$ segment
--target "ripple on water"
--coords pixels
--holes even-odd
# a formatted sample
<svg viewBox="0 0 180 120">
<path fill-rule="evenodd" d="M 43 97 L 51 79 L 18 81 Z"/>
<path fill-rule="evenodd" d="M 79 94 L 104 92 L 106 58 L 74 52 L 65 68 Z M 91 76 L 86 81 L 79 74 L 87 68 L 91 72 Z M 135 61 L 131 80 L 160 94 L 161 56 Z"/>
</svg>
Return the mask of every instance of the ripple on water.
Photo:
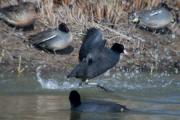
<svg viewBox="0 0 180 120">
<path fill-rule="evenodd" d="M 175 95 L 180 93 L 180 89 L 179 84 L 180 86 L 179 74 L 171 74 L 166 72 L 162 73 L 149 74 L 147 73 L 137 73 L 139 74 L 134 73 L 130 73 L 126 72 L 125 74 L 119 73 L 112 78 L 110 77 L 105 79 L 101 79 L 97 80 L 99 84 L 101 84 L 107 88 L 108 88 L 116 92 L 121 93 L 129 94 L 134 95 L 156 95 L 162 95 L 160 94 L 167 95 L 171 94 Z"/>
<path fill-rule="evenodd" d="M 89 81 L 96 82 L 104 87 L 113 91 L 120 94 L 124 94 L 132 96 L 140 95 L 141 96 L 156 96 L 163 95 L 161 96 L 176 95 L 174 96 L 179 95 L 180 91 L 180 86 L 179 88 L 180 83 L 179 76 L 178 74 L 171 74 L 167 72 L 150 74 L 148 73 L 127 72 L 123 73 L 117 73 L 113 75 L 113 77 L 104 76 L 96 78 Z M 80 80 L 76 79 L 67 80 L 64 76 L 61 80 L 55 78 L 51 79 L 44 79 L 42 78 L 40 68 L 37 68 L 37 80 L 40 84 L 43 89 L 52 89 L 63 90 L 75 88 L 82 88 L 79 84 Z M 90 87 L 88 86 L 83 86 L 83 88 Z"/>
<path fill-rule="evenodd" d="M 137 95 L 145 96 L 148 95 L 156 95 L 154 96 L 163 95 L 179 95 L 180 91 L 180 79 L 179 81 L 180 74 L 171 74 L 167 72 L 150 74 L 150 73 L 128 72 L 118 73 L 118 72 L 110 76 L 103 76 L 103 75 L 94 79 L 88 81 L 92 82 L 96 82 L 108 89 L 120 94 L 132 95 L 136 96 Z M 79 87 L 80 80 L 78 79 L 67 79 L 64 75 L 60 75 L 55 73 L 49 75 L 41 73 L 42 68 L 44 67 L 38 67 L 36 73 L 36 75 L 31 75 L 27 76 L 25 75 L 21 77 L 17 77 L 8 75 L 0 75 L 0 88 L 1 92 L 4 91 L 31 91 L 38 92 L 38 90 L 42 91 L 43 89 L 50 90 L 64 90 L 80 88 L 84 88 L 91 87 L 86 85 L 80 86 Z"/>
</svg>

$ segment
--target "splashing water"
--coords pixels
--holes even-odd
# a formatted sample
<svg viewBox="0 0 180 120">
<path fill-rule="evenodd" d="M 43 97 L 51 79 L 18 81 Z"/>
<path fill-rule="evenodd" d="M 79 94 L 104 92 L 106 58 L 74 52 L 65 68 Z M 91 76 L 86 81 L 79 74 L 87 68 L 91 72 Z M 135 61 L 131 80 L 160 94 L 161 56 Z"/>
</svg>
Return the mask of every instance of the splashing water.
<svg viewBox="0 0 180 120">
<path fill-rule="evenodd" d="M 38 81 L 43 89 L 51 89 L 53 90 L 58 89 L 62 90 L 74 88 L 78 88 L 79 87 L 79 83 L 75 82 L 74 83 L 66 81 L 63 81 L 61 82 L 57 80 L 53 79 L 47 79 L 47 80 L 42 78 L 41 75 L 41 70 L 42 66 L 38 66 L 40 67 L 37 67 L 36 72 L 37 81 Z"/>
<path fill-rule="evenodd" d="M 36 72 L 36 76 L 38 81 L 43 89 L 58 89 L 59 87 L 58 82 L 52 79 L 46 80 L 45 81 L 42 77 L 41 79 L 41 70 L 40 72 L 41 66 L 39 66 L 38 68 L 37 66 Z"/>
<path fill-rule="evenodd" d="M 178 79 L 177 81 L 178 75 L 172 75 L 168 73 L 156 73 L 152 75 L 144 73 L 131 73 L 125 72 L 127 73 L 121 73 L 117 74 L 112 77 L 107 77 L 105 76 L 101 78 L 97 77 L 96 79 L 91 80 L 91 82 L 93 81 L 105 87 L 106 88 L 111 90 L 115 92 L 115 91 L 119 93 L 119 92 L 124 93 L 129 93 L 133 95 L 138 94 L 144 94 L 144 95 L 148 94 L 152 94 L 156 93 L 158 96 L 158 94 L 162 94 L 171 93 L 171 94 L 178 93 L 173 91 L 180 91 L 179 87 L 178 86 L 180 85 L 180 81 Z M 79 86 L 79 83 L 80 81 L 76 79 L 67 80 L 66 78 L 56 78 L 46 79 L 42 78 L 41 72 L 41 68 L 43 67 L 39 66 L 41 67 L 37 67 L 36 71 L 36 75 L 38 83 L 42 86 L 40 87 L 44 89 L 61 90 L 65 90 L 75 88 L 86 88 L 91 86 L 82 85 L 84 86 Z"/>
</svg>

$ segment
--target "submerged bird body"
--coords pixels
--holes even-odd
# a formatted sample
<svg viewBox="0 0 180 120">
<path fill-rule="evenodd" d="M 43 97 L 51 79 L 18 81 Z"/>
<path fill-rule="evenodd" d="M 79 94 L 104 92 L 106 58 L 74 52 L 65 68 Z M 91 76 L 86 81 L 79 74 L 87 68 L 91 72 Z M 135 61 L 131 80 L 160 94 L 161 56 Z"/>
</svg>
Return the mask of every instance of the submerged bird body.
<svg viewBox="0 0 180 120">
<path fill-rule="evenodd" d="M 72 41 L 72 36 L 66 24 L 62 23 L 61 25 L 60 23 L 58 30 L 57 28 L 55 29 L 50 29 L 39 33 L 35 35 L 31 36 L 30 41 L 30 43 L 34 45 L 35 47 L 39 47 L 43 49 L 52 50 L 54 51 L 63 49 L 67 47 Z"/>
<path fill-rule="evenodd" d="M 80 61 L 84 60 L 82 59 L 86 57 L 88 53 L 94 49 L 104 47 L 106 42 L 106 41 L 101 39 L 103 39 L 102 33 L 99 29 L 95 28 L 92 28 L 88 29 L 86 34 L 83 40 L 83 42 L 80 49 L 79 54 L 79 61 Z"/>
<path fill-rule="evenodd" d="M 16 27 L 26 27 L 31 25 L 34 24 L 34 23 L 37 18 L 38 9 L 36 5 L 30 2 L 23 2 L 18 5 L 14 5 L 6 7 L 0 9 L 0 19 L 11 25 L 15 26 Z"/>
<path fill-rule="evenodd" d="M 107 101 L 93 100 L 85 101 L 81 102 L 81 99 L 79 93 L 77 91 L 73 90 L 73 92 L 72 90 L 69 96 L 70 103 L 71 105 L 71 109 L 72 111 L 83 112 L 123 112 L 128 111 L 128 107 L 127 109 L 126 106 L 111 102 Z"/>
<path fill-rule="evenodd" d="M 112 47 L 111 49 L 105 47 L 101 49 L 95 49 L 89 53 L 85 59 L 77 65 L 75 67 L 68 76 L 68 77 L 72 77 L 81 78 L 84 82 L 87 79 L 91 79 L 105 72 L 109 69 L 116 65 L 119 60 L 120 54 L 124 52 L 124 48 L 123 45 L 115 43 Z"/>
<path fill-rule="evenodd" d="M 124 111 L 128 109 L 125 107 L 125 106 L 117 104 L 112 102 L 102 101 L 97 101 L 93 100 L 95 101 L 88 101 L 82 102 L 80 106 L 76 107 L 72 107 L 73 112 L 74 111 L 83 112 L 124 112 Z"/>
</svg>

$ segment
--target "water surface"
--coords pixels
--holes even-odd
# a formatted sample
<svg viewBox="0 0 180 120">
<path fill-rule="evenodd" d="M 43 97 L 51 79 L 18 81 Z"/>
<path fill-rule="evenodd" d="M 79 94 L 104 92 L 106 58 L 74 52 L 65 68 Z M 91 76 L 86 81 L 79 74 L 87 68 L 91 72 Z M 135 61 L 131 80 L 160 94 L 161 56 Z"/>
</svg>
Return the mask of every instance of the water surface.
<svg viewBox="0 0 180 120">
<path fill-rule="evenodd" d="M 119 119 L 127 120 L 131 119 L 132 120 L 179 120 L 180 114 L 180 74 L 168 73 L 166 72 L 150 74 L 151 73 L 118 73 L 111 76 L 101 76 L 97 78 L 90 81 L 91 82 L 96 82 L 114 92 L 106 92 L 94 86 L 79 86 L 79 80 L 75 79 L 66 79 L 65 75 L 55 74 L 44 74 L 37 70 L 37 74 L 26 74 L 19 76 L 13 73 L 9 74 L 4 73 L 0 74 L 0 119 L 5 120 L 12 120 L 16 119 L 21 120 L 93 120 L 121 120 Z M 79 91 L 81 95 L 83 100 L 87 99 L 91 99 L 113 101 L 127 106 L 131 111 L 124 113 L 83 113 L 71 112 L 69 103 L 68 98 L 69 93 L 71 89 L 75 89 Z"/>
</svg>

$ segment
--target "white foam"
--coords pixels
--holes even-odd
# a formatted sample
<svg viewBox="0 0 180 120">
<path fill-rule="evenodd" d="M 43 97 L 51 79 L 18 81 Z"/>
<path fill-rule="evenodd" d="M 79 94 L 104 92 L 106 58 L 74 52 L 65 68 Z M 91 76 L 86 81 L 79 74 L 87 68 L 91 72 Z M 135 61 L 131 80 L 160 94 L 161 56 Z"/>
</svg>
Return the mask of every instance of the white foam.
<svg viewBox="0 0 180 120">
<path fill-rule="evenodd" d="M 40 65 L 38 68 L 37 66 L 36 73 L 37 81 L 38 81 L 43 89 L 52 89 L 53 90 L 58 89 L 63 90 L 63 89 L 78 88 L 79 87 L 79 83 L 75 82 L 77 83 L 71 83 L 67 81 L 60 82 L 60 81 L 53 79 L 43 79 L 41 76 L 41 69 L 40 71 L 41 67 Z"/>
</svg>

